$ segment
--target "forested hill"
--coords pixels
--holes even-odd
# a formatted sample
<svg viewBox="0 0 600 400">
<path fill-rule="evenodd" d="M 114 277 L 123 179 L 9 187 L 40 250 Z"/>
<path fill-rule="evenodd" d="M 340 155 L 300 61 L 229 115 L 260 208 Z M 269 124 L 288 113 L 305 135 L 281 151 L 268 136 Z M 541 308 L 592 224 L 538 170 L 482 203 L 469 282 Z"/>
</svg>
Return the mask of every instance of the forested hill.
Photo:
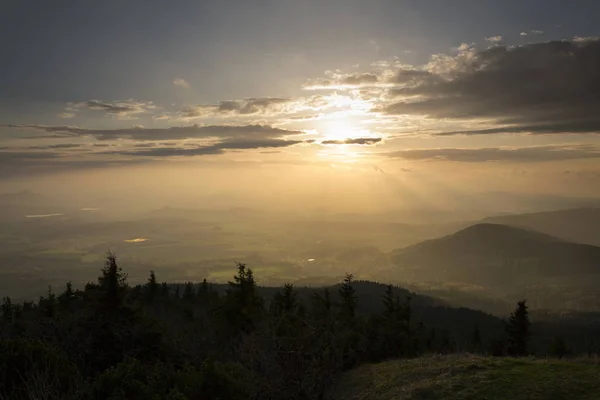
<svg viewBox="0 0 600 400">
<path fill-rule="evenodd" d="M 570 242 L 541 233 L 505 225 L 495 224 L 477 224 L 442 238 L 430 240 L 392 252 L 391 258 L 397 267 L 397 275 L 409 280 L 412 276 L 416 280 L 457 281 L 493 287 L 510 288 L 522 285 L 538 283 L 542 277 L 571 277 L 580 275 L 587 279 L 587 275 L 596 275 L 600 279 L 600 247 Z"/>
<path fill-rule="evenodd" d="M 600 246 L 600 208 L 578 208 L 571 209 L 523 214 L 513 214 L 486 218 L 482 222 L 508 225 L 538 231 L 570 241 L 578 243 Z"/>
<path fill-rule="evenodd" d="M 181 400 L 190 399 L 321 399 L 343 372 L 361 365 L 396 358 L 412 358 L 431 353 L 469 352 L 494 354 L 498 356 L 535 354 L 560 356 L 596 352 L 593 341 L 600 332 L 575 326 L 560 331 L 560 325 L 532 324 L 530 332 L 526 304 L 521 302 L 505 326 L 498 318 L 479 311 L 451 308 L 436 300 L 401 289 L 369 282 L 357 282 L 349 275 L 336 287 L 300 290 L 288 284 L 278 289 L 256 287 L 254 273 L 243 264 L 227 286 L 215 286 L 206 281 L 179 285 L 160 284 L 153 271 L 145 285 L 129 286 L 125 273 L 113 255 L 109 255 L 97 281 L 77 290 L 68 282 L 62 292 L 50 292 L 37 301 L 15 304 L 5 296 L 1 309 L 0 332 L 0 398 L 20 400 L 40 398 L 83 399 Z"/>
</svg>

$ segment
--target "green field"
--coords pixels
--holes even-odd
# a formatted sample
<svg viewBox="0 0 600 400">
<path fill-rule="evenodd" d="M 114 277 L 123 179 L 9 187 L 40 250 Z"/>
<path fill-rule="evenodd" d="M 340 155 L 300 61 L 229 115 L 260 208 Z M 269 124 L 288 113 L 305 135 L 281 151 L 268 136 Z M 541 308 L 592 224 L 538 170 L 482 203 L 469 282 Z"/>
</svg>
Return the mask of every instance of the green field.
<svg viewBox="0 0 600 400">
<path fill-rule="evenodd" d="M 491 358 L 472 356 L 433 356 L 409 360 L 400 360 L 362 366 L 345 374 L 330 395 L 330 400 L 364 400 L 368 399 L 387 400 L 421 399 L 468 400 L 484 399 L 493 400 L 507 399 L 514 400 L 548 400 L 571 399 L 593 400 L 600 399 L 600 366 L 590 360 L 582 361 L 570 361 L 537 359 Z"/>
</svg>

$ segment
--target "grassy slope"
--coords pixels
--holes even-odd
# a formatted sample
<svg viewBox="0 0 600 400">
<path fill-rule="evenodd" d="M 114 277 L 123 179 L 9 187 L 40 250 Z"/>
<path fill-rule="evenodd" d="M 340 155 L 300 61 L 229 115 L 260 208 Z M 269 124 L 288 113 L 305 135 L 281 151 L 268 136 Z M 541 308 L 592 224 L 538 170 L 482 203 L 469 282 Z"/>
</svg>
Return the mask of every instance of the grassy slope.
<svg viewBox="0 0 600 400">
<path fill-rule="evenodd" d="M 490 358 L 470 356 L 440 356 L 406 360 L 392 361 L 363 366 L 345 374 L 333 392 L 331 400 L 356 400 L 375 399 L 379 400 L 422 399 L 443 399 L 447 400 L 470 399 L 486 399 L 490 400 L 503 399 L 517 400 L 600 399 L 600 367 L 590 362 L 581 362 L 554 360 L 498 358 Z"/>
</svg>

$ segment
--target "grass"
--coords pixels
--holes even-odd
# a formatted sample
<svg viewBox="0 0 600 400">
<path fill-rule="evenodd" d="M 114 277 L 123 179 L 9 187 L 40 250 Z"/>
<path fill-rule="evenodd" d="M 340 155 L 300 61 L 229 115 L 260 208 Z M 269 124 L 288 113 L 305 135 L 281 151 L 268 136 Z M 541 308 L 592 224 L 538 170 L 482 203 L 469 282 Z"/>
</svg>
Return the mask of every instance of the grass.
<svg viewBox="0 0 600 400">
<path fill-rule="evenodd" d="M 491 400 L 507 399 L 512 400 L 557 400 L 561 399 L 580 400 L 600 400 L 600 366 L 591 362 L 536 359 L 493 358 L 454 355 L 456 356 L 432 356 L 409 360 L 391 361 L 362 366 L 343 375 L 330 396 L 331 400 L 365 400 L 369 399 L 386 400 L 415 400 L 419 399 L 470 400 L 482 399 Z"/>
</svg>

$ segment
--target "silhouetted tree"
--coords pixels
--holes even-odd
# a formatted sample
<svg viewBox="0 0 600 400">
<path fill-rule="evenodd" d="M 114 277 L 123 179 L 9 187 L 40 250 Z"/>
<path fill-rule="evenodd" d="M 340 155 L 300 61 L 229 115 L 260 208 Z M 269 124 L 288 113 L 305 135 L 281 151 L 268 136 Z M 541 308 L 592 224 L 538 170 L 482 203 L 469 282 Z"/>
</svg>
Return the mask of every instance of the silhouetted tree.
<svg viewBox="0 0 600 400">
<path fill-rule="evenodd" d="M 64 292 L 59 295 L 58 300 L 59 307 L 63 310 L 69 310 L 71 307 L 71 305 L 75 298 L 75 293 L 72 287 L 72 283 L 70 281 L 66 283 L 66 287 Z"/>
<path fill-rule="evenodd" d="M 168 284 L 165 282 L 164 281 L 161 285 L 161 296 L 166 299 L 169 298 L 170 291 L 169 290 Z"/>
<path fill-rule="evenodd" d="M 13 305 L 10 297 L 7 296 L 3 298 L 3 303 L 1 307 L 2 315 L 3 319 L 8 322 L 12 322 L 13 320 L 13 315 L 14 305 Z"/>
<path fill-rule="evenodd" d="M 101 301 L 105 309 L 109 312 L 116 310 L 123 305 L 127 287 L 127 275 L 117 263 L 116 256 L 110 252 L 107 255 L 104 268 L 101 270 L 101 274 L 98 280 L 99 288 L 104 294 Z"/>
<path fill-rule="evenodd" d="M 184 284 L 183 300 L 187 302 L 192 302 L 195 298 L 194 288 L 194 284 L 192 282 L 188 282 Z"/>
<path fill-rule="evenodd" d="M 341 300 L 340 308 L 341 314 L 343 319 L 349 320 L 353 320 L 355 316 L 357 305 L 357 299 L 353 285 L 353 275 L 348 273 L 347 273 L 338 292 L 340 296 Z"/>
<path fill-rule="evenodd" d="M 263 301 L 256 291 L 256 283 L 251 269 L 247 269 L 245 264 L 238 263 L 238 273 L 234 276 L 234 280 L 228 282 L 229 287 L 226 293 L 227 316 L 230 328 L 235 332 L 241 330 L 245 332 L 251 331 L 262 313 L 263 309 Z"/>
<path fill-rule="evenodd" d="M 508 354 L 515 356 L 526 356 L 528 353 L 527 345 L 531 335 L 530 328 L 530 324 L 526 302 L 526 299 L 518 302 L 515 311 L 510 315 L 506 329 L 509 336 Z"/>
<path fill-rule="evenodd" d="M 159 284 L 158 284 L 156 279 L 155 272 L 154 271 L 150 271 L 150 275 L 148 279 L 148 281 L 146 285 L 146 296 L 148 301 L 152 303 L 155 302 L 158 296 L 159 290 Z"/>
</svg>

